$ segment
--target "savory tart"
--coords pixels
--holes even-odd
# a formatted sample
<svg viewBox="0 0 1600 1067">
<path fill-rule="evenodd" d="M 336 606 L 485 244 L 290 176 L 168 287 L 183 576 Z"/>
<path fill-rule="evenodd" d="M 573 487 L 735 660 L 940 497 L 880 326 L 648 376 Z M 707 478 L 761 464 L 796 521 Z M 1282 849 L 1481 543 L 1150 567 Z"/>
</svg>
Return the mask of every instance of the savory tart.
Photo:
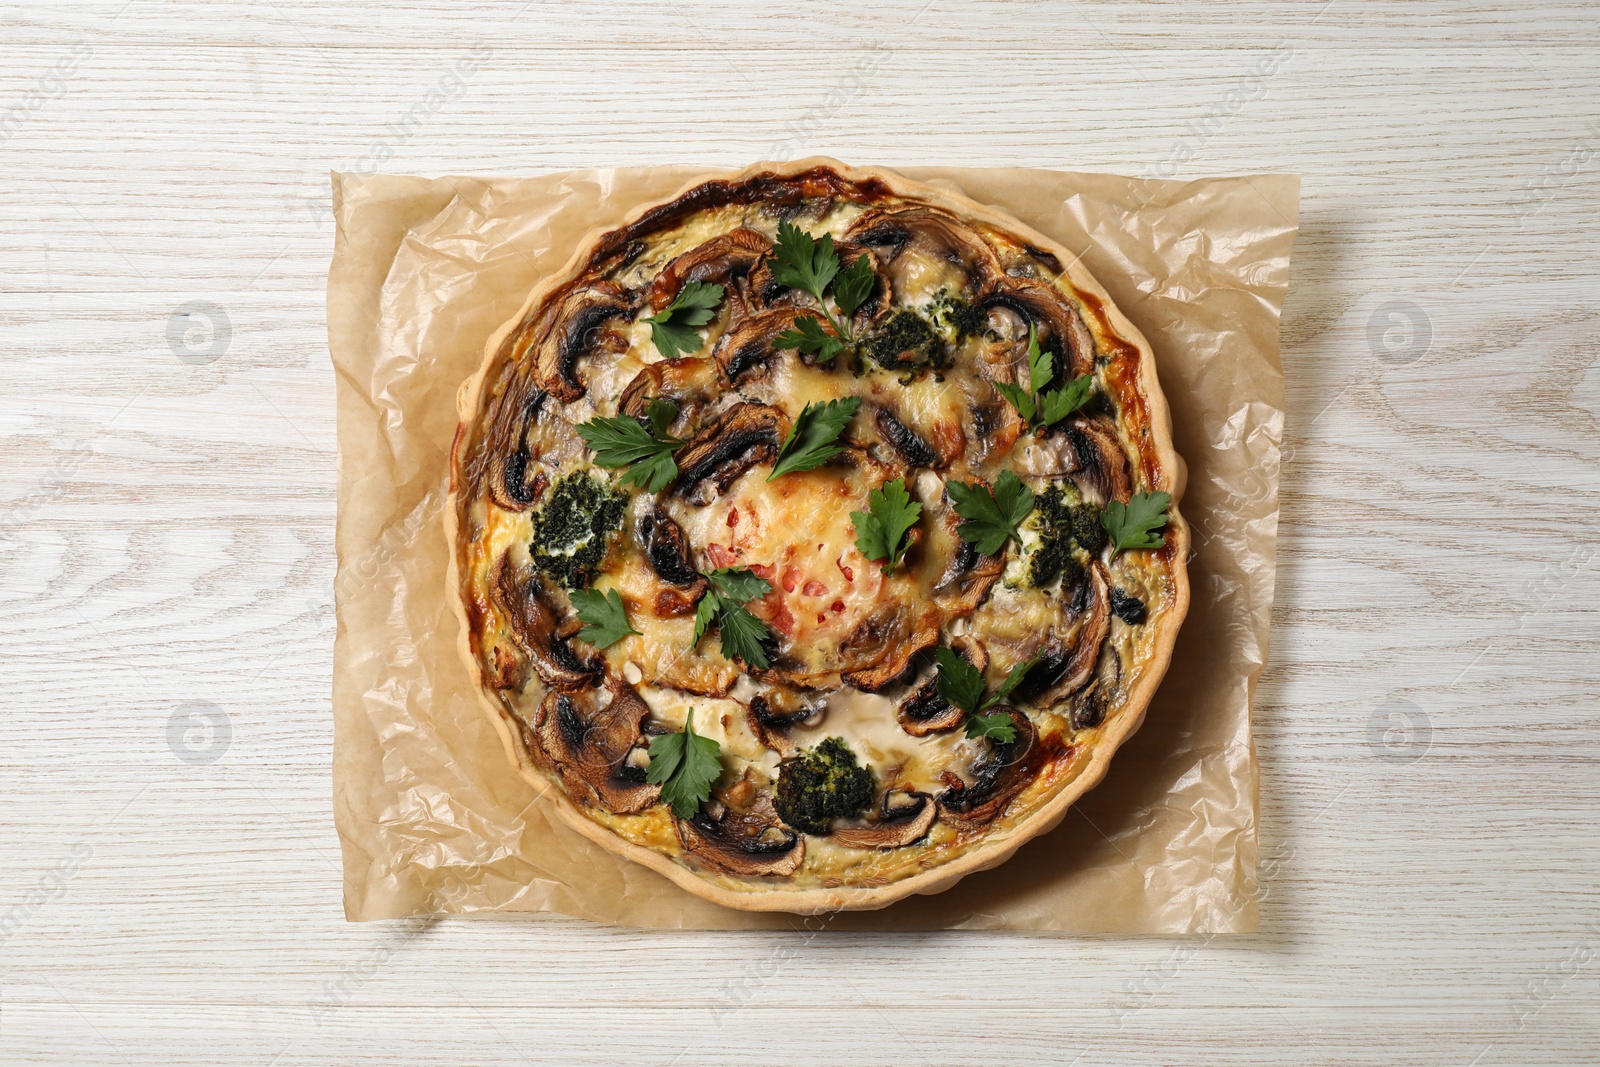
<svg viewBox="0 0 1600 1067">
<path fill-rule="evenodd" d="M 482 370 L 461 388 L 448 520 L 464 653 L 517 770 L 538 788 L 551 787 L 565 820 L 589 838 L 722 905 L 759 910 L 863 909 L 946 888 L 1056 824 L 1141 721 L 1187 608 L 1186 529 L 1172 502 L 1183 480 L 1149 346 L 1066 249 L 991 208 L 893 174 L 810 159 L 701 182 L 588 239 L 489 342 Z"/>
</svg>

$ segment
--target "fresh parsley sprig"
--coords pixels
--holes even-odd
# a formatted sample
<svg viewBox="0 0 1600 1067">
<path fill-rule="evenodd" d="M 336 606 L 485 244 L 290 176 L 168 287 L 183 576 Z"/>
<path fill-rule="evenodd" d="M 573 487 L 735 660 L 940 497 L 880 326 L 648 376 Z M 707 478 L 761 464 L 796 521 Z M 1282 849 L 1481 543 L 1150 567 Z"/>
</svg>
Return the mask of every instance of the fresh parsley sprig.
<svg viewBox="0 0 1600 1067">
<path fill-rule="evenodd" d="M 685 284 L 667 307 L 643 320 L 651 324 L 653 343 L 663 357 L 670 360 L 699 349 L 704 341 L 697 329 L 710 321 L 725 295 L 725 288 L 720 284 L 692 281 Z"/>
<path fill-rule="evenodd" d="M 1080 409 L 1089 401 L 1093 386 L 1093 374 L 1082 375 L 1058 389 L 1040 393 L 1054 376 L 1054 361 L 1051 353 L 1041 348 L 1038 342 L 1036 327 L 1030 324 L 1028 341 L 1029 387 L 1025 390 L 1019 386 L 996 382 L 993 386 L 1004 395 L 1031 428 L 1039 430 L 1054 424 Z"/>
<path fill-rule="evenodd" d="M 627 416 L 597 417 L 577 426 L 578 433 L 595 453 L 595 464 L 609 468 L 630 467 L 621 479 L 624 484 L 633 484 L 652 492 L 659 492 L 679 473 L 672 453 L 685 442 L 666 433 L 679 410 L 673 401 L 655 398 L 647 407 L 648 428 Z"/>
<path fill-rule="evenodd" d="M 720 745 L 715 739 L 696 734 L 693 728 L 694 709 L 690 708 L 683 732 L 658 735 L 652 739 L 648 749 L 650 760 L 646 773 L 647 783 L 661 786 L 660 797 L 679 819 L 688 819 L 694 816 L 704 802 L 710 798 L 711 786 L 721 774 Z"/>
<path fill-rule="evenodd" d="M 577 634 L 580 639 L 598 648 L 607 648 L 629 635 L 636 635 L 641 633 L 632 627 L 619 593 L 615 588 L 601 592 L 592 588 L 573 591 L 571 600 L 579 620 L 586 624 Z"/>
<path fill-rule="evenodd" d="M 811 470 L 826 463 L 844 450 L 836 441 L 860 408 L 862 398 L 853 396 L 821 403 L 808 403 L 797 416 L 792 429 L 780 448 L 773 470 L 767 478 L 769 482 L 784 474 Z"/>
<path fill-rule="evenodd" d="M 1113 547 L 1112 556 L 1126 548 L 1160 548 L 1164 542 L 1164 534 L 1155 532 L 1164 527 L 1170 519 L 1167 512 L 1171 502 L 1170 493 L 1164 492 L 1141 492 L 1133 494 L 1126 506 L 1116 500 L 1109 501 L 1101 514 L 1101 524 L 1108 534 Z"/>
<path fill-rule="evenodd" d="M 920 517 L 923 505 L 911 501 L 903 478 L 898 478 L 869 493 L 869 512 L 852 511 L 850 517 L 857 531 L 855 545 L 867 559 L 883 561 L 886 570 L 897 566 L 909 546 L 908 534 Z"/>
<path fill-rule="evenodd" d="M 993 555 L 1000 550 L 1033 508 L 1035 495 L 1012 471 L 1006 470 L 999 475 L 992 490 L 980 483 L 948 482 L 946 488 L 956 511 L 964 520 L 956 532 L 962 540 L 974 544 L 983 555 Z"/>
<path fill-rule="evenodd" d="M 765 596 L 772 588 L 769 582 L 745 568 L 720 568 L 707 574 L 711 587 L 702 595 L 696 609 L 693 645 L 697 644 L 713 623 L 717 626 L 724 654 L 758 668 L 765 668 L 770 664 L 765 645 L 772 637 L 770 629 L 743 606 L 751 600 Z"/>
<path fill-rule="evenodd" d="M 951 649 L 941 646 L 936 653 L 937 672 L 936 689 L 940 697 L 967 714 L 967 737 L 972 738 L 986 737 L 1008 743 L 1015 740 L 1016 729 L 1009 716 L 1001 712 L 985 715 L 986 710 L 1002 702 L 1017 686 L 1036 661 L 1031 660 L 1015 665 L 997 688 L 985 697 L 985 681 L 980 671 Z"/>
<path fill-rule="evenodd" d="M 781 348 L 794 348 L 817 357 L 818 362 L 830 362 L 844 346 L 857 340 L 846 324 L 871 293 L 876 279 L 869 257 L 860 254 L 847 268 L 842 266 L 830 233 L 817 239 L 787 221 L 780 221 L 768 267 L 776 282 L 809 293 L 817 300 L 833 334 L 826 333 L 816 319 L 809 316 L 795 318 L 794 328 L 778 335 L 774 343 Z M 824 295 L 831 287 L 834 304 L 842 317 L 837 319 L 828 309 Z"/>
<path fill-rule="evenodd" d="M 774 342 L 779 348 L 792 348 L 804 353 L 814 355 L 819 363 L 829 363 L 845 346 L 845 341 L 827 331 L 822 321 L 810 314 L 794 318 L 793 328 L 777 335 Z"/>
</svg>

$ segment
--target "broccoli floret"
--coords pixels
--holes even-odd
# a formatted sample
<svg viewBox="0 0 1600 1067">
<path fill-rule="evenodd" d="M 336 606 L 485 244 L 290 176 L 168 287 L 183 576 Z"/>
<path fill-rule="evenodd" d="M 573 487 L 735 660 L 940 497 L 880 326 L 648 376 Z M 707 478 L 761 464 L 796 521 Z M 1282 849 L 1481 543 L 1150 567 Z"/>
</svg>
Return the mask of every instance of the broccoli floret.
<svg viewBox="0 0 1600 1067">
<path fill-rule="evenodd" d="M 609 534 L 620 528 L 628 497 L 604 482 L 581 471 L 566 475 L 554 485 L 545 504 L 535 517 L 530 555 L 535 566 L 568 589 L 584 589 L 593 579 L 595 570 L 604 558 Z"/>
<path fill-rule="evenodd" d="M 1065 585 L 1075 585 L 1081 576 L 1082 570 L 1073 555 L 1071 538 L 1057 535 L 1046 535 L 1030 559 L 1029 572 L 1029 583 L 1036 588 L 1049 587 L 1057 578 L 1065 576 Z"/>
<path fill-rule="evenodd" d="M 859 765 L 854 753 L 840 737 L 832 737 L 780 764 L 775 803 L 776 810 L 786 824 L 804 833 L 825 834 L 832 819 L 859 815 L 872 803 L 876 789 L 875 777 L 871 769 Z"/>
<path fill-rule="evenodd" d="M 1073 537 L 1084 550 L 1092 555 L 1096 554 L 1105 544 L 1107 535 L 1101 523 L 1099 510 L 1091 504 L 1081 504 L 1072 509 L 1071 527 Z"/>
<path fill-rule="evenodd" d="M 1077 562 L 1075 548 L 1093 556 L 1103 546 L 1106 536 L 1099 520 L 1099 510 L 1091 504 L 1078 502 L 1076 491 L 1070 498 L 1060 485 L 1053 485 L 1036 497 L 1040 543 L 1030 559 L 1029 583 L 1040 589 L 1051 584 L 1059 577 L 1064 578 L 1064 584 L 1075 584 L 1081 577 L 1083 567 Z"/>
<path fill-rule="evenodd" d="M 984 337 L 994 341 L 1000 338 L 989 328 L 986 314 L 969 302 L 953 295 L 947 289 L 940 289 L 928 306 L 928 311 L 935 324 L 944 328 L 957 339 L 970 336 Z"/>
<path fill-rule="evenodd" d="M 945 345 L 926 318 L 911 310 L 900 310 L 866 339 L 865 346 L 868 355 L 881 366 L 890 370 L 903 370 L 932 365 L 940 366 L 945 356 Z"/>
</svg>

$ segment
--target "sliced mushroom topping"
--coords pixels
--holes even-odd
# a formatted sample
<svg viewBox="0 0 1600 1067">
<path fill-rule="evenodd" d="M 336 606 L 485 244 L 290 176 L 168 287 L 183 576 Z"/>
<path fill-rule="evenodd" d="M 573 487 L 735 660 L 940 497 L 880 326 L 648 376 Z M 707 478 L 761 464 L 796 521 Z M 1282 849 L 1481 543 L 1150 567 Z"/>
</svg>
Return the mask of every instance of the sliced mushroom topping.
<svg viewBox="0 0 1600 1067">
<path fill-rule="evenodd" d="M 693 564 L 689 542 L 680 525 L 663 511 L 653 510 L 640 519 L 636 536 L 645 549 L 646 557 L 657 576 L 669 585 L 684 587 L 698 584 L 703 578 Z"/>
<path fill-rule="evenodd" d="M 697 281 L 728 286 L 730 297 L 742 300 L 733 286 L 737 280 L 747 278 L 752 270 L 771 253 L 772 241 L 765 235 L 750 228 L 739 228 L 717 237 L 676 257 L 654 279 L 648 291 L 648 302 L 652 310 L 658 312 L 667 307 L 687 283 Z"/>
<path fill-rule="evenodd" d="M 581 660 L 559 634 L 555 614 L 543 598 L 538 580 L 534 578 L 519 579 L 507 556 L 502 556 L 496 566 L 491 585 L 491 599 L 508 620 L 513 636 L 542 680 L 554 689 L 569 693 L 591 687 L 600 679 L 603 665 L 599 660 Z"/>
<path fill-rule="evenodd" d="M 775 461 L 779 445 L 788 427 L 788 419 L 780 409 L 766 405 L 745 402 L 731 407 L 702 429 L 678 452 L 676 459 L 680 472 L 676 492 L 696 504 L 702 505 L 719 496 L 740 476 L 755 466 Z"/>
<path fill-rule="evenodd" d="M 777 350 L 776 341 L 778 336 L 795 328 L 795 319 L 809 317 L 822 321 L 820 315 L 807 309 L 789 307 L 762 312 L 744 320 L 721 336 L 713 349 L 712 356 L 728 382 L 737 385 L 743 377 L 755 371 L 764 371 Z"/>
<path fill-rule="evenodd" d="M 690 614 L 710 583 L 694 567 L 687 537 L 678 523 L 662 511 L 654 510 L 641 517 L 636 527 L 635 538 L 644 551 L 645 557 L 654 573 L 669 587 L 658 590 L 654 604 L 654 614 L 659 618 L 674 618 Z"/>
<path fill-rule="evenodd" d="M 658 398 L 672 400 L 679 409 L 675 425 L 697 422 L 701 413 L 713 404 L 722 393 L 722 383 L 719 370 L 714 360 L 706 357 L 687 357 L 674 360 L 663 360 L 644 366 L 622 391 L 618 400 L 618 413 L 641 420 L 647 416 L 650 401 Z"/>
<path fill-rule="evenodd" d="M 956 538 L 956 548 L 932 592 L 935 602 L 946 612 L 953 616 L 969 614 L 977 609 L 1004 572 L 1005 566 L 1004 551 L 988 556 L 980 555 L 975 544 L 960 540 L 956 532 L 961 520 L 952 507 L 945 510 L 944 519 L 952 537 Z"/>
<path fill-rule="evenodd" d="M 1078 417 L 1065 426 L 1064 434 L 1071 446 L 1076 460 L 1076 469 L 1071 472 L 1082 485 L 1096 491 L 1103 502 L 1115 499 L 1127 504 L 1131 496 L 1132 488 L 1128 458 L 1116 436 L 1102 419 Z"/>
<path fill-rule="evenodd" d="M 962 726 L 966 719 L 966 714 L 959 708 L 947 702 L 937 691 L 937 678 L 931 678 L 902 702 L 897 710 L 897 719 L 904 731 L 911 736 L 922 737 L 930 734 L 948 732 Z"/>
<path fill-rule="evenodd" d="M 547 310 L 535 331 L 534 352 L 535 377 L 540 387 L 563 403 L 575 400 L 584 395 L 584 384 L 575 376 L 578 359 L 604 352 L 620 352 L 626 349 L 628 341 L 626 333 L 618 329 L 616 320 L 629 318 L 633 310 L 632 301 L 618 285 L 607 281 L 596 281 L 574 288 Z"/>
<path fill-rule="evenodd" d="M 826 709 L 825 702 L 813 696 L 807 696 L 797 691 L 773 687 L 766 693 L 753 696 L 747 710 L 747 719 L 752 731 L 764 746 L 776 752 L 783 758 L 793 757 L 799 750 L 787 731 L 799 725 L 819 726 Z"/>
<path fill-rule="evenodd" d="M 524 511 L 534 503 L 548 485 L 549 477 L 542 471 L 535 471 L 530 479 L 529 473 L 532 457 L 530 453 L 529 430 L 534 425 L 547 394 L 535 388 L 514 415 L 507 420 L 503 442 L 491 440 L 489 445 L 490 465 L 488 488 L 491 498 L 495 504 L 508 511 Z"/>
<path fill-rule="evenodd" d="M 863 827 L 836 827 L 829 836 L 838 844 L 853 848 L 887 850 L 912 845 L 926 837 L 939 815 L 939 808 L 930 795 L 922 792 L 889 789 L 883 795 L 878 817 Z"/>
<path fill-rule="evenodd" d="M 1070 727 L 1075 730 L 1088 729 L 1098 726 L 1104 721 L 1108 700 L 1101 682 L 1097 681 L 1075 699 L 1069 717 Z"/>
<path fill-rule="evenodd" d="M 898 303 L 909 291 L 916 258 L 948 263 L 962 271 L 972 292 L 981 292 L 1003 273 L 998 258 L 989 243 L 953 216 L 931 207 L 867 210 L 845 233 L 846 241 L 874 251 Z"/>
<path fill-rule="evenodd" d="M 1044 761 L 1045 755 L 1036 730 L 1026 715 L 1013 707 L 998 706 L 992 712 L 1008 715 L 1016 729 L 1015 738 L 1012 742 L 987 741 L 988 749 L 972 765 L 973 780 L 970 784 L 949 788 L 937 797 L 941 821 L 960 830 L 980 829 L 1005 812 L 1014 798 L 1033 780 Z"/>
<path fill-rule="evenodd" d="M 1093 560 L 1073 594 L 1072 610 L 1082 619 L 1069 646 L 1053 633 L 1041 648 L 1037 663 L 1022 686 L 1025 692 L 1037 694 L 1034 701 L 1041 706 L 1050 707 L 1068 700 L 1092 678 L 1110 623 L 1110 597 L 1108 577 L 1104 565 L 1098 560 Z"/>
<path fill-rule="evenodd" d="M 901 679 L 910 668 L 913 657 L 938 643 L 940 630 L 936 619 L 921 618 L 914 620 L 898 605 L 892 605 L 889 611 L 881 611 L 867 618 L 841 642 L 841 653 L 860 659 L 864 651 L 876 647 L 883 649 L 875 665 L 842 674 L 842 680 L 863 691 L 875 693 Z"/>
<path fill-rule="evenodd" d="M 880 436 L 908 466 L 935 469 L 941 466 L 941 458 L 933 446 L 904 424 L 887 408 L 878 408 L 874 416 L 874 424 Z"/>
<path fill-rule="evenodd" d="M 1049 387 L 1057 387 L 1081 375 L 1093 372 L 1095 365 L 1094 341 L 1081 316 L 1055 287 L 1045 282 L 1023 278 L 1004 277 L 997 280 L 991 290 L 975 303 L 976 310 L 988 313 L 991 325 L 997 325 L 1012 367 L 1012 376 L 996 379 L 1014 382 L 1026 377 L 1028 326 L 1036 326 L 1040 345 L 1056 354 L 1053 379 Z M 991 360 L 981 360 L 979 366 L 986 370 L 996 370 Z"/>
<path fill-rule="evenodd" d="M 783 824 L 772 809 L 770 797 L 764 794 L 755 807 L 748 811 L 736 812 L 719 804 L 707 806 L 716 809 L 716 814 L 703 810 L 688 820 L 675 820 L 683 847 L 708 865 L 731 874 L 745 876 L 779 876 L 793 874 L 805 857 L 804 837 Z"/>
<path fill-rule="evenodd" d="M 597 805 L 617 814 L 639 813 L 657 803 L 660 788 L 647 783 L 645 767 L 630 758 L 642 740 L 642 725 L 650 710 L 630 685 L 614 679 L 607 686 L 574 694 L 549 692 L 537 710 L 533 728 L 538 755 L 558 774 L 569 795 L 582 804 Z"/>
</svg>

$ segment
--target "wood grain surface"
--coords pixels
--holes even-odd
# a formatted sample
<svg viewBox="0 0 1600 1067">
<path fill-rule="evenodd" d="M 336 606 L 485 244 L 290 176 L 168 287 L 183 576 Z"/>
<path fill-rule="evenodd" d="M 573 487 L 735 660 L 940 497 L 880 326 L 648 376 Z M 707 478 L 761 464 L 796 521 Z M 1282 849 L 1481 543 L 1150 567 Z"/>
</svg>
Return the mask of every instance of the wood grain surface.
<svg viewBox="0 0 1600 1067">
<path fill-rule="evenodd" d="M 381 3 L 23 0 L 0 11 L 0 824 L 0 1060 L 7 1064 L 1396 1064 L 1600 1063 L 1600 617 L 1600 177 L 1600 13 L 1592 4 L 916 2 L 909 4 Z M 1010 164 L 1173 176 L 1274 170 L 1304 174 L 1302 230 L 1282 335 L 1290 404 L 1273 662 L 1257 694 L 1264 839 L 1261 934 L 1209 939 L 639 933 L 556 919 L 344 924 L 329 791 L 335 428 L 322 295 L 332 240 L 328 170 L 518 174 L 603 164 L 743 163 L 817 151 L 862 163 Z"/>
</svg>

